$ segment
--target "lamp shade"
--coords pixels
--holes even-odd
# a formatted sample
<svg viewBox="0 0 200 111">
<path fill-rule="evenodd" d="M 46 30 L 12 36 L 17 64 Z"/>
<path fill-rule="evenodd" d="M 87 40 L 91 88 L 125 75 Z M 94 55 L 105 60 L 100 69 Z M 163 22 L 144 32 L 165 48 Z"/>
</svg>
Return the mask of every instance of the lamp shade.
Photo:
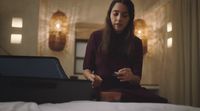
<svg viewBox="0 0 200 111">
<path fill-rule="evenodd" d="M 55 51 L 62 51 L 64 48 L 66 44 L 67 40 L 68 31 L 67 16 L 62 12 L 58 10 L 57 12 L 53 13 L 53 14 L 49 22 L 49 48 Z"/>
<path fill-rule="evenodd" d="M 141 39 L 145 37 L 146 37 L 146 26 L 147 28 L 146 22 L 142 19 L 136 19 L 134 22 L 135 30 L 134 31 L 135 35 L 141 38 Z"/>
</svg>

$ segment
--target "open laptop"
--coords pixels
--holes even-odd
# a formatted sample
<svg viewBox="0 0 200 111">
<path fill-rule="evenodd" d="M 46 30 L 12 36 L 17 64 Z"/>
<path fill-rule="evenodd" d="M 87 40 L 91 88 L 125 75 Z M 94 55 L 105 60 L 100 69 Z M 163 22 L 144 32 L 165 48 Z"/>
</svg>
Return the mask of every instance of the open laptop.
<svg viewBox="0 0 200 111">
<path fill-rule="evenodd" d="M 53 78 L 68 79 L 68 78 L 63 69 L 59 61 L 56 57 L 52 57 L 36 56 L 0 56 L 0 76 L 4 76 L 21 77 L 31 77 L 48 78 Z"/>
<path fill-rule="evenodd" d="M 92 100 L 92 96 L 93 92 L 90 82 L 85 80 L 73 80 L 67 79 L 69 80 L 63 79 L 53 79 L 39 78 L 41 79 L 36 78 L 32 78 L 28 77 L 29 78 L 19 77 L 0 77 L 0 102 L 20 101 L 33 102 L 35 102 L 39 104 L 42 103 L 59 103 L 71 101 L 88 100 Z"/>
<path fill-rule="evenodd" d="M 0 56 L 0 102 L 13 101 L 27 101 L 41 103 L 49 103 L 47 102 L 54 103 L 65 102 L 79 100 L 91 100 L 93 91 L 91 87 L 91 83 L 89 81 L 85 80 L 74 80 L 68 79 L 57 58 L 53 57 L 26 56 Z"/>
</svg>

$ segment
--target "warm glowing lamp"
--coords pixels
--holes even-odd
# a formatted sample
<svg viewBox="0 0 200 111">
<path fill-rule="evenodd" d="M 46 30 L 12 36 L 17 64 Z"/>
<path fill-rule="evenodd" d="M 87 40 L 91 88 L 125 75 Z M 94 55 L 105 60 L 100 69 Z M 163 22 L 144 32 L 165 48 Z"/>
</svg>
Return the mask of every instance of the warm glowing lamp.
<svg viewBox="0 0 200 111">
<path fill-rule="evenodd" d="M 50 20 L 49 25 L 49 48 L 55 51 L 62 51 L 64 48 L 66 44 L 68 31 L 67 16 L 62 12 L 58 10 L 58 11 L 53 14 Z"/>
<path fill-rule="evenodd" d="M 170 48 L 172 47 L 173 41 L 172 37 L 171 37 L 167 39 L 167 47 Z"/>
<path fill-rule="evenodd" d="M 134 34 L 141 39 L 142 39 L 143 47 L 143 53 L 146 54 L 147 52 L 147 33 L 146 29 L 147 27 L 146 22 L 142 19 L 136 19 L 134 22 Z"/>
<path fill-rule="evenodd" d="M 13 44 L 21 44 L 22 42 L 22 34 L 11 34 L 11 36 L 10 43 Z"/>
<path fill-rule="evenodd" d="M 13 17 L 12 20 L 12 27 L 17 28 L 22 28 L 23 26 L 23 19 L 19 17 Z"/>
</svg>

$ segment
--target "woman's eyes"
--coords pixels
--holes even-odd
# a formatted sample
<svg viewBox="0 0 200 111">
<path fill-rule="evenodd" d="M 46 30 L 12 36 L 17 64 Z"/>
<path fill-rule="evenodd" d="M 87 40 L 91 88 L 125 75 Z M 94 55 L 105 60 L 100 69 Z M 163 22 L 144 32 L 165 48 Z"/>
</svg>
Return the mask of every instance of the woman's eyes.
<svg viewBox="0 0 200 111">
<path fill-rule="evenodd" d="M 129 15 L 125 13 L 126 14 L 122 14 L 123 17 L 128 17 Z"/>
<path fill-rule="evenodd" d="M 118 16 L 120 14 L 117 12 L 113 12 L 114 17 L 115 16 Z"/>
<path fill-rule="evenodd" d="M 127 17 L 130 16 L 126 13 L 122 13 L 121 12 L 122 17 Z M 113 12 L 114 17 L 115 16 L 117 16 L 121 13 L 118 12 Z"/>
</svg>

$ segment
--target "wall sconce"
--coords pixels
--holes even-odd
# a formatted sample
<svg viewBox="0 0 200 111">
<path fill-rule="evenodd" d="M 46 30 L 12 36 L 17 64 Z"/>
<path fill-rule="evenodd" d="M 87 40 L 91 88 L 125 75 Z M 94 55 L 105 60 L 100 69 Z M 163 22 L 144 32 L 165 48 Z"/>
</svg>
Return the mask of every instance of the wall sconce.
<svg viewBox="0 0 200 111">
<path fill-rule="evenodd" d="M 21 44 L 22 42 L 22 34 L 11 34 L 11 36 L 10 43 L 13 44 Z"/>
<path fill-rule="evenodd" d="M 173 40 L 172 37 L 169 37 L 167 40 L 167 48 L 171 48 L 173 44 Z"/>
<path fill-rule="evenodd" d="M 68 31 L 68 29 L 67 16 L 62 12 L 58 10 L 57 12 L 53 13 L 53 14 L 50 20 L 49 25 L 49 48 L 55 51 L 62 51 L 64 48 L 66 43 Z"/>
<path fill-rule="evenodd" d="M 23 28 L 23 19 L 20 17 L 13 17 L 12 20 L 12 27 L 15 28 Z"/>
<path fill-rule="evenodd" d="M 134 22 L 134 34 L 141 39 L 142 39 L 143 49 L 143 54 L 146 54 L 147 52 L 148 47 L 147 44 L 147 33 L 146 29 L 147 27 L 146 22 L 142 19 L 136 19 Z"/>
</svg>

